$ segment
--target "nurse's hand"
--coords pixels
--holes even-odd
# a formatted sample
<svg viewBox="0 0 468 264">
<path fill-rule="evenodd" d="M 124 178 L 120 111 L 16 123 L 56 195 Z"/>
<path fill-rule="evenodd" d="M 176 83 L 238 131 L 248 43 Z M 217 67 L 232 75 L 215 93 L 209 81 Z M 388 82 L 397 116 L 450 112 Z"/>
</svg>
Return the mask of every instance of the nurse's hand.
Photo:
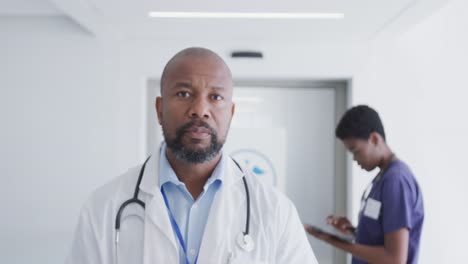
<svg viewBox="0 0 468 264">
<path fill-rule="evenodd" d="M 326 241 L 330 239 L 330 237 L 329 235 L 322 232 L 322 230 L 316 228 L 316 227 L 305 224 L 304 223 L 304 227 L 306 231 L 306 232 L 315 237 L 321 240 L 322 240 Z"/>
<path fill-rule="evenodd" d="M 326 220 L 327 224 L 331 225 L 332 226 L 341 233 L 349 235 L 349 234 L 354 235 L 355 233 L 355 227 L 353 227 L 351 223 L 347 218 L 339 216 L 329 215 Z"/>
</svg>

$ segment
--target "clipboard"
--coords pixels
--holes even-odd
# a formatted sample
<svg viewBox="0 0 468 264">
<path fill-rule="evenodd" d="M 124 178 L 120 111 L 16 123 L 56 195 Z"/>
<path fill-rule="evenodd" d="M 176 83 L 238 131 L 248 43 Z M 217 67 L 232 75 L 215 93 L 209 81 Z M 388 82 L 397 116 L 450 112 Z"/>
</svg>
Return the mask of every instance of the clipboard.
<svg viewBox="0 0 468 264">
<path fill-rule="evenodd" d="M 313 225 L 308 225 L 308 227 L 316 232 L 325 234 L 338 241 L 346 243 L 351 243 L 351 244 L 355 242 L 355 238 L 354 236 L 341 234 L 337 232 L 332 232 L 324 230 L 323 229 Z"/>
</svg>

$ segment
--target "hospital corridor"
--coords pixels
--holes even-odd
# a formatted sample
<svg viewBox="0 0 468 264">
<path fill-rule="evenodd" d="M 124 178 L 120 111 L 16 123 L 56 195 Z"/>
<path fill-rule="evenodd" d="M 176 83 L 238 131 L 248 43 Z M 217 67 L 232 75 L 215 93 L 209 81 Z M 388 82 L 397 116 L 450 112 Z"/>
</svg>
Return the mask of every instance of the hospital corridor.
<svg viewBox="0 0 468 264">
<path fill-rule="evenodd" d="M 468 139 L 466 70 L 468 66 L 468 0 L 431 0 L 355 1 L 333 0 L 175 1 L 45 0 L 0 0 L 0 218 L 0 264 L 140 263 L 207 264 L 235 263 L 304 264 L 409 263 L 413 264 L 466 263 L 465 228 L 468 175 L 465 168 Z"/>
</svg>

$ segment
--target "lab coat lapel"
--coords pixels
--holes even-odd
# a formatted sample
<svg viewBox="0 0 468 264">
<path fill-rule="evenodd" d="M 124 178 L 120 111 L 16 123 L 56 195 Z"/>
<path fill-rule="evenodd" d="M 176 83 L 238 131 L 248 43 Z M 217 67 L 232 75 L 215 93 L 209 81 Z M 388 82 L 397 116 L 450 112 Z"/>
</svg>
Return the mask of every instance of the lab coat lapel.
<svg viewBox="0 0 468 264">
<path fill-rule="evenodd" d="M 223 183 L 214 198 L 210 211 L 199 252 L 198 263 L 225 263 L 234 245 L 235 237 L 238 233 L 242 232 L 243 225 L 245 222 L 245 214 L 240 211 L 244 206 L 246 198 L 243 191 L 243 187 L 239 189 L 241 179 L 243 174 L 235 166 L 231 159 L 227 163 L 226 174 L 223 179 Z"/>
<path fill-rule="evenodd" d="M 161 197 L 153 197 L 146 206 L 145 223 L 144 248 L 144 264 L 167 263 L 179 263 L 179 255 L 173 231 L 166 209 L 166 207 Z"/>
<path fill-rule="evenodd" d="M 146 194 L 145 218 L 144 249 L 143 255 L 145 264 L 165 263 L 178 263 L 179 259 L 178 249 L 171 224 L 163 198 L 159 188 L 159 151 L 152 154 L 152 156 L 148 162 L 140 186 L 140 190 Z"/>
</svg>

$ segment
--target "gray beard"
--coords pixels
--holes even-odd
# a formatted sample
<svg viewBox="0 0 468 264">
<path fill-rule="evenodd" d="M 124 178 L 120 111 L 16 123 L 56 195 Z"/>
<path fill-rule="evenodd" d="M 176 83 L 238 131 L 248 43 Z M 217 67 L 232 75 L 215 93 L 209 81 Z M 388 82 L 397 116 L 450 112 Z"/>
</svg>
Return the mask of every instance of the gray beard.
<svg viewBox="0 0 468 264">
<path fill-rule="evenodd" d="M 173 152 L 177 159 L 185 161 L 189 163 L 195 164 L 199 164 L 207 162 L 211 160 L 216 157 L 223 146 L 225 141 L 219 141 L 217 134 L 209 125 L 202 121 L 195 121 L 195 120 L 188 123 L 177 129 L 175 138 L 170 139 L 167 132 L 163 126 L 163 132 L 166 143 L 168 148 Z M 210 130 L 210 135 L 211 137 L 210 144 L 208 147 L 201 149 L 192 149 L 188 147 L 182 142 L 183 136 L 190 127 L 195 126 L 193 125 L 202 126 Z"/>
</svg>

